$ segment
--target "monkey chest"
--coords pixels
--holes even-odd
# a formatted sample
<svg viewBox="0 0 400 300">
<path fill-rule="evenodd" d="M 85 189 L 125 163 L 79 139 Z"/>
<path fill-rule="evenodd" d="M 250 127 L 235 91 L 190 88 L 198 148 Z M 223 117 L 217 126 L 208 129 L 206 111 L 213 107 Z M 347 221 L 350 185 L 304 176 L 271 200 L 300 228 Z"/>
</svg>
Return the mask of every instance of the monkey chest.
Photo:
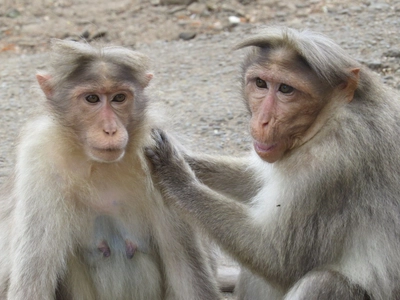
<svg viewBox="0 0 400 300">
<path fill-rule="evenodd" d="M 147 225 L 133 218 L 131 222 L 124 221 L 114 216 L 104 215 L 98 215 L 92 220 L 90 228 L 86 231 L 87 240 L 83 241 L 78 251 L 79 264 L 86 275 L 87 284 L 92 290 L 95 299 L 162 299 L 162 280 L 159 255 L 153 242 Z"/>
</svg>

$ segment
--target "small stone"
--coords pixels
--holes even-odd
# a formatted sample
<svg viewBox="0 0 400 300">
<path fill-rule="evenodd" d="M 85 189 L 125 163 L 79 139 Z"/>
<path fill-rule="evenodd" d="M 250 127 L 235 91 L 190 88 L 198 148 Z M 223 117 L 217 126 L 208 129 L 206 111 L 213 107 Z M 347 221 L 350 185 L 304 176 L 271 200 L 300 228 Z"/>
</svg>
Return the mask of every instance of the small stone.
<svg viewBox="0 0 400 300">
<path fill-rule="evenodd" d="M 196 34 L 195 32 L 183 32 L 179 34 L 179 38 L 183 40 L 190 40 L 194 38 L 195 38 Z"/>
<path fill-rule="evenodd" d="M 382 11 L 387 11 L 391 9 L 390 5 L 389 5 L 385 3 L 373 3 L 375 4 L 371 4 L 368 8 L 369 11 L 377 12 L 377 11 L 381 12 Z"/>
<path fill-rule="evenodd" d="M 90 35 L 90 32 L 88 30 L 84 30 L 86 31 L 82 32 L 81 37 L 85 39 L 88 39 Z"/>
<path fill-rule="evenodd" d="M 201 14 L 208 9 L 204 3 L 193 2 L 195 3 L 190 4 L 187 8 L 191 13 L 200 15 Z"/>
<path fill-rule="evenodd" d="M 105 37 L 107 35 L 107 31 L 105 30 L 101 31 L 99 31 L 92 36 L 91 40 L 95 40 Z"/>
<path fill-rule="evenodd" d="M 379 61 L 370 61 L 365 64 L 369 67 L 369 68 L 373 70 L 377 70 L 381 68 L 382 68 L 382 63 Z"/>
<path fill-rule="evenodd" d="M 20 12 L 16 9 L 12 8 L 8 10 L 6 14 L 7 17 L 12 18 L 18 18 L 16 17 L 20 16 Z"/>
<path fill-rule="evenodd" d="M 160 3 L 160 4 L 165 5 L 188 5 L 193 2 L 195 1 L 193 0 L 161 0 Z"/>
<path fill-rule="evenodd" d="M 229 16 L 229 23 L 235 25 L 239 24 L 241 21 L 242 20 L 238 17 L 234 16 Z"/>
<path fill-rule="evenodd" d="M 221 7 L 221 10 L 224 11 L 233 13 L 242 17 L 246 16 L 245 15 L 245 12 L 240 8 L 227 4 L 223 4 Z"/>
<path fill-rule="evenodd" d="M 400 49 L 391 49 L 387 51 L 383 54 L 383 55 L 387 57 L 391 57 L 400 58 Z"/>
</svg>

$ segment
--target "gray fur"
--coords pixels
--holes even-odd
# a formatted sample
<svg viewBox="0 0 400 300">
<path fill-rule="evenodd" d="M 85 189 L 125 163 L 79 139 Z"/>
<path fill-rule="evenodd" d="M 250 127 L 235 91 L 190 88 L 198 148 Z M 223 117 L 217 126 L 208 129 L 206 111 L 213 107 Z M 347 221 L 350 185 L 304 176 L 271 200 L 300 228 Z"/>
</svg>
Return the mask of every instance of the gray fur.
<svg viewBox="0 0 400 300">
<path fill-rule="evenodd" d="M 285 153 L 284 157 L 271 165 L 254 156 L 244 157 L 241 163 L 234 159 L 228 164 L 226 158 L 220 163 L 218 158 L 196 159 L 187 159 L 196 174 L 214 190 L 200 183 L 179 153 L 173 151 L 167 137 L 162 133 L 153 134 L 157 146 L 147 150 L 147 155 L 153 162 L 155 173 L 166 199 L 195 220 L 228 252 L 248 270 L 242 274 L 238 294 L 241 299 L 283 299 L 306 299 L 399 299 L 400 275 L 400 123 L 400 97 L 383 84 L 375 74 L 362 66 L 344 52 L 339 46 L 320 34 L 283 28 L 267 28 L 254 37 L 249 37 L 239 47 L 254 46 L 243 65 L 244 71 L 250 66 L 257 63 L 263 53 L 284 47 L 294 50 L 323 84 L 329 88 L 329 93 L 353 76 L 351 70 L 360 68 L 358 86 L 351 102 L 335 107 L 318 133 L 306 143 Z M 247 190 L 249 182 L 262 179 L 263 185 L 255 197 L 251 192 L 244 201 L 233 201 L 235 197 L 226 197 L 228 187 L 226 183 L 232 180 L 232 192 L 240 189 L 237 185 L 241 176 L 243 180 L 243 191 Z M 204 180 L 209 172 L 213 180 Z M 223 194 L 217 193 L 221 185 Z M 266 281 L 263 287 L 260 278 Z M 239 171 L 245 165 L 250 166 Z"/>
</svg>

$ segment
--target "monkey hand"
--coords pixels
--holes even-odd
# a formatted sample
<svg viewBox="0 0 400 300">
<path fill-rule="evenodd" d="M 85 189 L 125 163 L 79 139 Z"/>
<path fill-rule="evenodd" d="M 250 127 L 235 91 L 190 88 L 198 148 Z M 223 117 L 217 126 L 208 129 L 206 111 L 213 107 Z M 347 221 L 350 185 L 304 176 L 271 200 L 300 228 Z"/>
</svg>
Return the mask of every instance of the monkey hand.
<svg viewBox="0 0 400 300">
<path fill-rule="evenodd" d="M 145 147 L 145 154 L 152 165 L 153 174 L 163 195 L 167 199 L 174 199 L 174 202 L 182 201 L 186 198 L 181 195 L 178 195 L 194 183 L 197 183 L 197 179 L 182 155 L 175 146 L 173 146 L 165 132 L 159 129 L 152 129 L 152 137 L 155 142 L 154 146 Z"/>
</svg>

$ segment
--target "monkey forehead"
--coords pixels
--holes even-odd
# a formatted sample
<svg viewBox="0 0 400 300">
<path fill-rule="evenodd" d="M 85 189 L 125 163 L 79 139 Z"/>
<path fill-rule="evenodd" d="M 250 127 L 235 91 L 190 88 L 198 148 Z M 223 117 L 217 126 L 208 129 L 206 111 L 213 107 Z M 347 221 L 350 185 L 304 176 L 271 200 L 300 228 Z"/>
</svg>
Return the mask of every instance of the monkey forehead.
<svg viewBox="0 0 400 300">
<path fill-rule="evenodd" d="M 248 65 L 253 63 L 255 59 L 262 57 L 262 54 L 268 51 L 276 49 L 287 48 L 292 49 L 303 61 L 307 65 L 317 74 L 319 79 L 325 83 L 325 86 L 335 87 L 342 82 L 347 80 L 353 76 L 352 69 L 361 67 L 359 63 L 348 55 L 340 46 L 322 34 L 307 30 L 299 31 L 295 29 L 285 27 L 265 26 L 256 34 L 247 38 L 235 47 L 237 49 L 252 46 L 253 52 L 247 56 L 242 65 L 244 72 Z"/>
<path fill-rule="evenodd" d="M 248 67 L 245 73 L 246 80 L 258 77 L 266 81 L 281 83 L 284 83 L 292 86 L 301 91 L 316 92 L 322 88 L 326 88 L 317 75 L 295 51 L 287 48 L 281 48 L 270 51 L 263 51 L 255 62 Z"/>
<path fill-rule="evenodd" d="M 118 85 L 118 83 L 123 83 L 126 85 L 130 83 L 130 85 L 139 82 L 139 77 L 144 75 L 140 74 L 128 66 L 118 63 L 109 61 L 97 60 L 88 60 L 86 61 L 82 61 L 77 64 L 76 68 L 72 71 L 68 77 L 68 79 L 74 82 L 78 85 L 83 82 L 97 83 L 97 85 L 105 86 Z"/>
<path fill-rule="evenodd" d="M 112 80 L 104 80 L 100 81 L 92 81 L 79 84 L 75 87 L 73 92 L 73 96 L 79 96 L 86 93 L 91 93 L 110 94 L 118 92 L 125 92 L 133 95 L 135 90 L 133 85 L 129 82 L 116 82 Z"/>
</svg>

